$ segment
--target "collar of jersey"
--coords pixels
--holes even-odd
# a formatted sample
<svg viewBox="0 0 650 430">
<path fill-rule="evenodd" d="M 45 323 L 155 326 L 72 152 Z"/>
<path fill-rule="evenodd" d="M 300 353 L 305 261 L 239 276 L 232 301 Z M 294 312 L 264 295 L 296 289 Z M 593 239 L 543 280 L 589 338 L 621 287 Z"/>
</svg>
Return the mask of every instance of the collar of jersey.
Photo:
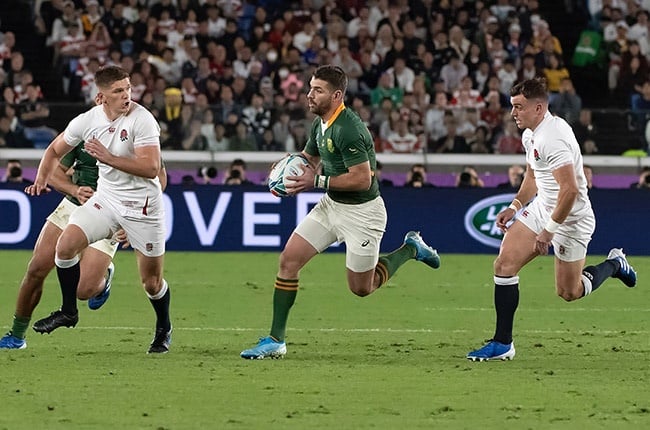
<svg viewBox="0 0 650 430">
<path fill-rule="evenodd" d="M 325 124 L 325 129 L 329 128 L 331 125 L 337 118 L 346 107 L 342 102 L 337 109 L 334 112 L 332 116 Z"/>
</svg>

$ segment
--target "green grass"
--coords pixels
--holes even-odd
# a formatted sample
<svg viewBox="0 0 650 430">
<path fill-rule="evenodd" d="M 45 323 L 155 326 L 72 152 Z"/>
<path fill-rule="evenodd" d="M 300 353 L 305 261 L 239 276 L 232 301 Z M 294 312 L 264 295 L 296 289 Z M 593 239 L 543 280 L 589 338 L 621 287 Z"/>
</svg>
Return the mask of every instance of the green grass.
<svg viewBox="0 0 650 430">
<path fill-rule="evenodd" d="M 0 351 L 0 429 L 309 429 L 314 428 L 363 429 L 650 429 L 650 399 L 648 395 L 650 338 L 648 325 L 650 294 L 642 281 L 650 270 L 650 258 L 631 257 L 642 279 L 633 291 L 612 279 L 588 299 L 566 304 L 554 294 L 552 258 L 537 259 L 521 273 L 521 299 L 515 326 L 517 357 L 511 362 L 470 363 L 463 356 L 493 334 L 493 321 L 491 264 L 494 256 L 443 255 L 443 267 L 435 272 L 419 262 L 408 262 L 386 287 L 366 298 L 357 298 L 346 289 L 343 254 L 320 255 L 303 270 L 300 291 L 289 321 L 287 357 L 283 360 L 243 361 L 237 354 L 269 331 L 272 287 L 277 261 L 276 253 L 167 253 L 166 276 L 172 289 L 173 346 L 169 355 L 146 356 L 145 352 L 152 335 L 154 314 L 137 280 L 134 255 L 121 251 L 117 257 L 113 294 L 103 309 L 91 312 L 80 302 L 81 321 L 75 329 L 60 329 L 48 336 L 29 332 L 26 351 Z M 8 330 L 14 307 L 16 291 L 30 253 L 3 251 L 0 284 L 0 328 Z M 60 295 L 54 274 L 50 276 L 34 319 L 43 317 L 58 306 Z M 589 257 L 590 264 L 601 258 Z"/>
</svg>

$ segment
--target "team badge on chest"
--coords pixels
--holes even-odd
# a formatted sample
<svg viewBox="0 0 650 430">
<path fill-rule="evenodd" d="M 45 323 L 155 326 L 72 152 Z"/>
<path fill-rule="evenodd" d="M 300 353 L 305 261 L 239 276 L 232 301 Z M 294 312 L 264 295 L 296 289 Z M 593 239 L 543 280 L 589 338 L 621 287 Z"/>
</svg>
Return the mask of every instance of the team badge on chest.
<svg viewBox="0 0 650 430">
<path fill-rule="evenodd" d="M 120 139 L 122 142 L 127 141 L 129 137 L 128 136 L 128 132 L 124 129 L 122 129 L 120 133 Z"/>
</svg>

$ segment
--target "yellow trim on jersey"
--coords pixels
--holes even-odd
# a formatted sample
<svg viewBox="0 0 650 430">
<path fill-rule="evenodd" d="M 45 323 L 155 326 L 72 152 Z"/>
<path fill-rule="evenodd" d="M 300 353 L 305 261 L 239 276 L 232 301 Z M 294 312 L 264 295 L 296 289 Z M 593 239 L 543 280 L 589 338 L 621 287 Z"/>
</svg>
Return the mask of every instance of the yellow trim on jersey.
<svg viewBox="0 0 650 430">
<path fill-rule="evenodd" d="M 325 125 L 325 129 L 327 129 L 338 117 L 341 113 L 346 107 L 345 107 L 344 103 L 341 103 L 337 109 L 336 109 L 331 118 L 327 121 Z"/>
</svg>

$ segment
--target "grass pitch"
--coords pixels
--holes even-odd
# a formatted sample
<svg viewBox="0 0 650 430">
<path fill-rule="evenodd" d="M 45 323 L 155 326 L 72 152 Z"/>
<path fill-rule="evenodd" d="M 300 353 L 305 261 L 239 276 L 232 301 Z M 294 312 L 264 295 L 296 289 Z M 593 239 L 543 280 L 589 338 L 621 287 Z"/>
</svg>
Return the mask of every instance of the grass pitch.
<svg viewBox="0 0 650 430">
<path fill-rule="evenodd" d="M 154 313 L 138 282 L 134 256 L 121 250 L 116 257 L 116 271 L 111 298 L 100 311 L 91 311 L 80 302 L 80 322 L 75 329 L 60 328 L 50 335 L 39 335 L 29 329 L 27 350 L 0 352 L 0 429 L 326 429 L 593 429 L 650 428 L 650 399 L 648 395 L 650 338 L 649 320 L 650 296 L 643 275 L 650 272 L 650 257 L 630 257 L 642 280 L 635 289 L 627 289 L 619 281 L 610 280 L 589 298 L 568 304 L 554 295 L 552 257 L 535 260 L 521 274 L 521 298 L 515 326 L 516 359 L 510 362 L 470 363 L 463 356 L 492 335 L 494 321 L 491 256 L 442 255 L 442 268 L 436 271 L 411 260 L 378 292 L 362 300 L 347 291 L 342 253 L 318 256 L 302 271 L 301 288 L 289 321 L 287 357 L 283 360 L 245 361 L 238 354 L 268 332 L 271 315 L 272 284 L 276 271 L 277 253 L 167 253 L 166 277 L 172 289 L 173 342 L 170 354 L 152 357 L 144 354 L 152 337 Z M 6 331 L 10 326 L 17 289 L 30 253 L 1 251 L 0 328 Z M 55 274 L 51 274 L 32 322 L 58 307 L 60 296 Z M 588 263 L 597 263 L 603 257 L 589 257 Z"/>
</svg>

